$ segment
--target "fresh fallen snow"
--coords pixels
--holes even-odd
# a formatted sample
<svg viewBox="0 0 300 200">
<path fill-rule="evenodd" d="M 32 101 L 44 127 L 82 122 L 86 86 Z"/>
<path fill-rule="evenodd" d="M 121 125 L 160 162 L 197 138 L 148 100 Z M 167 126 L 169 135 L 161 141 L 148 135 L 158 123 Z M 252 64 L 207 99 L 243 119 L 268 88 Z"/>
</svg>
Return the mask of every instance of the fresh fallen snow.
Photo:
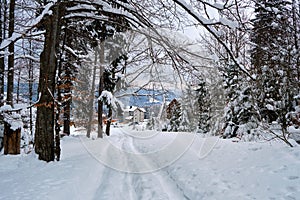
<svg viewBox="0 0 300 200">
<path fill-rule="evenodd" d="M 11 200 L 20 199 L 24 200 L 29 199 L 88 199 L 124 199 L 128 200 L 135 199 L 190 199 L 194 200 L 206 199 L 298 199 L 300 195 L 300 146 L 291 148 L 284 144 L 275 142 L 253 143 L 245 143 L 228 140 L 222 140 L 216 137 L 204 138 L 198 135 L 185 133 L 159 133 L 152 131 L 134 131 L 127 127 L 113 128 L 111 136 L 103 139 L 87 139 L 82 131 L 74 131 L 72 136 L 62 138 L 62 159 L 58 162 L 46 163 L 38 160 L 34 154 L 14 156 L 0 156 L 0 199 Z"/>
</svg>

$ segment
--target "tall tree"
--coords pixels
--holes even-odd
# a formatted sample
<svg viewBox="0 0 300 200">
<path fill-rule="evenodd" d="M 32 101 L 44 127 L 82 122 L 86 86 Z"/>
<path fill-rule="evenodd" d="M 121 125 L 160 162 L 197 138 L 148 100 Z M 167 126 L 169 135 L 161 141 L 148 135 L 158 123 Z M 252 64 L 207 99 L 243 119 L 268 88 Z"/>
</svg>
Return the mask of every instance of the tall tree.
<svg viewBox="0 0 300 200">
<path fill-rule="evenodd" d="M 198 110 L 198 131 L 202 133 L 208 133 L 210 130 L 210 122 L 209 124 L 210 117 L 211 111 L 210 113 L 211 108 L 210 97 L 209 93 L 205 80 L 204 81 L 203 79 L 199 81 L 198 86 L 195 90 L 196 94 Z"/>
<path fill-rule="evenodd" d="M 122 65 L 122 62 L 124 62 L 127 60 L 127 56 L 125 52 L 124 51 L 126 42 L 124 36 L 121 34 L 115 33 L 114 37 L 113 38 L 106 41 L 106 47 L 110 47 L 109 50 L 109 54 L 107 55 L 107 59 L 110 64 L 104 71 L 103 75 L 104 89 L 105 90 L 109 92 L 113 95 L 116 89 L 117 85 L 120 80 L 121 75 L 124 74 L 125 70 L 125 65 Z M 110 135 L 110 127 L 112 119 L 113 112 L 113 108 L 112 99 L 104 99 L 105 103 L 108 108 L 108 113 L 107 118 L 106 129 L 105 131 L 106 135 Z"/>
<path fill-rule="evenodd" d="M 169 124 L 168 131 L 172 131 L 176 132 L 179 131 L 179 127 L 180 125 L 182 112 L 181 109 L 181 104 L 175 99 L 173 99 L 167 107 L 166 109 L 167 115 L 167 119 L 169 119 Z"/>
<path fill-rule="evenodd" d="M 92 79 L 91 88 L 88 101 L 88 116 L 87 133 L 87 137 L 91 137 L 90 136 L 92 130 L 93 120 L 95 108 L 94 109 L 95 92 L 95 85 L 96 75 L 96 71 L 98 64 L 98 55 L 97 51 L 95 51 L 94 66 L 93 64 Z M 100 135 L 99 137 L 101 137 Z M 99 122 L 98 123 L 99 125 Z"/>
<path fill-rule="evenodd" d="M 297 69 L 293 64 L 292 53 L 294 48 L 293 45 L 293 38 L 291 29 L 292 24 L 290 5 L 290 1 L 284 0 L 272 0 L 270 1 L 260 0 L 256 2 L 255 13 L 256 15 L 253 21 L 254 26 L 252 31 L 251 40 L 254 45 L 253 49 L 251 51 L 251 59 L 253 66 L 252 72 L 256 78 L 256 98 L 262 121 L 267 125 L 272 122 L 276 122 L 280 124 L 282 132 L 278 137 L 284 141 L 289 145 L 292 146 L 287 140 L 287 128 L 289 123 L 287 117 L 288 113 L 293 110 L 292 102 L 295 95 L 298 84 L 295 80 Z"/>
<path fill-rule="evenodd" d="M 1 107 L 4 103 L 4 76 L 5 68 L 4 55 L 2 54 L 0 54 L 0 105 Z M 5 38 L 5 21 L 6 15 L 4 7 L 6 6 L 6 0 L 1 0 L 0 11 L 0 45 Z"/>
<path fill-rule="evenodd" d="M 14 80 L 14 52 L 14 42 L 11 42 L 8 49 L 9 50 L 8 63 L 8 67 L 7 86 L 7 104 L 12 105 L 13 105 L 13 98 Z M 10 0 L 9 7 L 9 23 L 8 36 L 11 37 L 12 37 L 13 34 L 15 29 L 15 0 Z"/>
<path fill-rule="evenodd" d="M 61 26 L 60 22 L 61 18 L 62 10 L 60 10 L 61 3 L 60 1 L 52 8 L 53 14 L 44 18 L 45 35 L 45 39 L 44 48 L 40 60 L 40 71 L 39 86 L 38 90 L 40 94 L 40 98 L 37 107 L 37 118 L 36 122 L 35 143 L 35 152 L 39 155 L 39 159 L 49 162 L 54 160 L 55 156 L 54 131 L 54 94 L 56 85 L 55 81 L 57 65 L 57 59 L 56 55 L 59 41 L 58 42 Z"/>
<path fill-rule="evenodd" d="M 253 67 L 253 72 L 257 78 L 256 79 L 257 93 L 256 95 L 262 119 L 267 122 L 278 121 L 285 123 L 285 115 L 291 107 L 290 103 L 293 96 L 290 89 L 291 85 L 293 69 L 291 69 L 291 61 L 289 45 L 290 39 L 290 35 L 289 16 L 286 14 L 289 12 L 287 6 L 290 2 L 283 0 L 275 0 L 269 1 L 261 0 L 256 3 L 254 25 L 251 40 L 255 45 L 251 51 L 251 56 Z"/>
</svg>

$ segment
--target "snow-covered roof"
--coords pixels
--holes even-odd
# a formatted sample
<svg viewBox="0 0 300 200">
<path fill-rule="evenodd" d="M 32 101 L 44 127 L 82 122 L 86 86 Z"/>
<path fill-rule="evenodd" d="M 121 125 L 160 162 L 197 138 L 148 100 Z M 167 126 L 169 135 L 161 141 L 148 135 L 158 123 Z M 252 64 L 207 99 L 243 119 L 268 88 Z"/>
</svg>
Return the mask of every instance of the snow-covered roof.
<svg viewBox="0 0 300 200">
<path fill-rule="evenodd" d="M 142 112 L 146 112 L 147 111 L 143 108 L 139 108 Z"/>
</svg>

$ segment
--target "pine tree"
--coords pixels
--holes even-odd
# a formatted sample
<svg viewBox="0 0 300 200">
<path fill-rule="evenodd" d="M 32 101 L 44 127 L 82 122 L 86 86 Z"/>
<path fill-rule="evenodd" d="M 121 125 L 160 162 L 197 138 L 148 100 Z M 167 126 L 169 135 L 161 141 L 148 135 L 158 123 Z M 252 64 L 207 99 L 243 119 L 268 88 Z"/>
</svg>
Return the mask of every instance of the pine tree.
<svg viewBox="0 0 300 200">
<path fill-rule="evenodd" d="M 289 32 L 289 19 L 287 6 L 290 2 L 283 0 L 277 0 L 267 1 L 258 1 L 255 10 L 256 16 L 254 20 L 254 26 L 251 38 L 252 41 L 255 45 L 251 51 L 251 58 L 253 66 L 253 71 L 256 77 L 257 92 L 256 96 L 262 119 L 268 122 L 277 121 L 285 124 L 285 115 L 290 109 L 290 102 L 293 95 L 291 93 L 289 88 L 292 80 L 290 64 L 290 53 L 289 40 L 290 36 Z"/>
<path fill-rule="evenodd" d="M 90 84 L 91 82 L 92 72 L 92 68 L 94 68 L 87 63 L 83 63 L 83 64 L 79 69 L 78 75 L 75 81 L 74 86 L 74 95 L 73 99 L 74 107 L 73 113 L 76 120 L 76 123 L 78 123 L 78 126 L 82 126 L 86 128 L 88 127 L 87 121 L 85 120 L 89 118 L 89 109 L 91 108 L 86 105 L 90 105 L 91 98 L 90 93 L 91 89 L 92 89 Z M 95 95 L 95 91 L 93 91 L 92 94 Z M 94 109 L 92 105 L 93 111 Z"/>
<path fill-rule="evenodd" d="M 197 108 L 198 114 L 198 131 L 202 133 L 208 133 L 210 130 L 210 121 L 209 123 L 210 117 L 210 99 L 209 92 L 207 88 L 206 83 L 204 79 L 200 79 L 197 88 L 195 89 L 197 102 L 198 110 Z"/>
<path fill-rule="evenodd" d="M 167 113 L 167 119 L 169 119 L 169 122 L 168 131 L 172 131 L 175 132 L 179 131 L 181 120 L 182 111 L 181 110 L 181 104 L 175 99 L 173 99 L 167 107 L 166 111 Z"/>
<path fill-rule="evenodd" d="M 253 96 L 252 92 L 253 86 L 251 83 L 251 80 L 249 80 L 240 73 L 240 71 L 235 64 L 232 63 L 225 67 L 223 74 L 224 76 L 224 85 L 226 101 L 227 103 L 225 107 L 224 125 L 223 130 L 224 130 L 223 135 L 224 138 L 237 137 L 235 136 L 241 137 L 249 135 L 251 132 L 251 130 L 257 128 L 257 120 L 258 122 L 257 109 L 255 103 L 253 100 Z"/>
<path fill-rule="evenodd" d="M 197 129 L 197 125 L 198 125 L 195 115 L 196 117 L 195 108 L 195 97 L 194 91 L 190 85 L 188 85 L 183 92 L 183 94 L 181 98 L 182 102 L 181 104 L 182 114 L 182 119 L 181 124 L 184 129 L 183 131 L 192 131 Z"/>
</svg>

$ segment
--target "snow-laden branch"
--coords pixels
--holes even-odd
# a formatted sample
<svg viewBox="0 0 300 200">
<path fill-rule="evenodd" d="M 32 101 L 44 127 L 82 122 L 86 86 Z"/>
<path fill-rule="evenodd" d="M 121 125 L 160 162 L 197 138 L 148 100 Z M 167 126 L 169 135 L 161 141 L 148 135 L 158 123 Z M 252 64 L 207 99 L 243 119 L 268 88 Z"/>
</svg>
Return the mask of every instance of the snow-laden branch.
<svg viewBox="0 0 300 200">
<path fill-rule="evenodd" d="M 115 23 L 112 18 L 107 17 L 111 15 L 114 15 L 121 16 L 126 18 L 133 26 L 139 25 L 140 27 L 143 23 L 138 19 L 140 18 L 136 16 L 139 16 L 134 8 L 128 4 L 124 4 L 124 3 L 118 1 L 114 1 L 113 3 L 119 5 L 119 8 L 115 8 L 110 4 L 112 3 L 110 0 L 103 0 L 99 1 L 90 1 L 88 2 L 80 1 L 77 3 L 79 4 L 72 7 L 66 9 L 70 13 L 63 17 L 67 19 L 72 18 L 87 18 L 105 21 L 109 21 Z M 102 14 L 98 15 L 100 14 L 98 14 L 94 12 L 99 10 L 100 9 Z M 125 24 L 120 24 L 123 25 Z"/>
<path fill-rule="evenodd" d="M 28 59 L 35 62 L 40 62 L 40 60 L 39 59 L 34 57 L 35 56 L 27 55 L 22 55 L 15 57 L 16 61 L 18 59 Z"/>
<path fill-rule="evenodd" d="M 6 48 L 12 43 L 13 43 L 22 38 L 26 36 L 27 32 L 28 33 L 39 24 L 46 15 L 51 15 L 52 13 L 51 9 L 54 4 L 55 6 L 56 0 L 53 0 L 53 1 L 47 4 L 44 9 L 42 13 L 34 20 L 27 23 L 24 27 L 28 27 L 20 31 L 16 32 L 13 33 L 11 37 L 4 40 L 3 41 L 0 45 L 0 50 L 2 50 Z"/>
<path fill-rule="evenodd" d="M 205 28 L 224 48 L 234 63 L 234 64 L 238 66 L 242 72 L 243 72 L 252 80 L 254 80 L 254 78 L 250 75 L 248 71 L 245 70 L 243 66 L 241 66 L 241 65 L 235 57 L 229 47 L 220 39 L 218 31 L 212 26 L 210 26 L 211 20 L 208 20 L 194 11 L 194 9 L 183 0 L 172 0 L 191 16 Z M 237 25 L 232 23 L 228 20 L 223 19 L 221 20 L 223 23 L 219 22 L 222 24 L 230 27 L 232 26 L 233 27 Z"/>
<path fill-rule="evenodd" d="M 75 57 L 80 59 L 84 59 L 88 57 L 86 55 L 82 55 L 78 54 L 70 47 L 66 45 L 64 47 L 67 52 L 71 54 Z"/>
<path fill-rule="evenodd" d="M 107 105 L 111 105 L 113 108 L 117 108 L 116 103 L 117 99 L 115 97 L 111 92 L 104 90 L 99 97 L 98 100 L 99 101 L 105 102 Z"/>
<path fill-rule="evenodd" d="M 41 98 L 41 93 L 39 93 L 39 96 L 37 100 L 32 104 L 28 106 L 24 106 L 16 108 L 13 108 L 9 105 L 4 105 L 1 107 L 0 108 L 0 113 L 7 113 L 20 112 L 21 110 L 28 109 L 37 105 L 39 102 Z"/>
</svg>

